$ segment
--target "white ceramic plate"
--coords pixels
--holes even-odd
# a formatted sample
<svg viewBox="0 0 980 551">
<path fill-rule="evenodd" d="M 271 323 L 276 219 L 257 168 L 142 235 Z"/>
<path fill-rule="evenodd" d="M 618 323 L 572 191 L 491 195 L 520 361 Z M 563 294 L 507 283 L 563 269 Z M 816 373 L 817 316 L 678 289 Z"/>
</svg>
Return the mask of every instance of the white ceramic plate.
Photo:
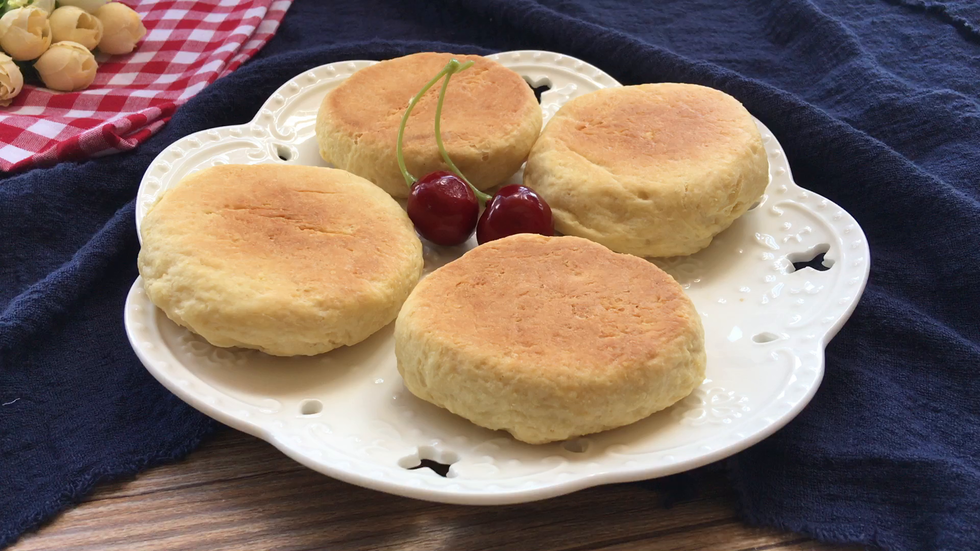
<svg viewBox="0 0 980 551">
<path fill-rule="evenodd" d="M 359 345 L 311 358 L 274 358 L 252 351 L 216 348 L 176 325 L 150 303 L 137 279 L 125 306 L 125 325 L 134 350 L 153 376 L 183 400 L 221 422 L 271 442 L 290 457 L 315 470 L 353 484 L 414 498 L 462 504 L 502 504 L 542 499 L 601 484 L 653 478 L 694 468 L 736 453 L 770 435 L 799 413 L 813 396 L 824 373 L 824 348 L 853 310 L 868 279 L 869 253 L 864 234 L 854 219 L 835 204 L 794 184 L 783 150 L 769 131 L 759 123 L 769 156 L 771 181 L 762 202 L 695 256 L 657 262 L 683 284 L 704 319 L 708 360 L 706 381 L 693 394 L 671 408 L 630 426 L 562 443 L 534 446 L 517 442 L 505 433 L 486 430 L 415 398 L 404 387 L 396 369 L 391 325 Z M 162 192 L 193 171 L 223 163 L 294 163 L 321 166 L 313 128 L 318 105 L 326 92 L 371 61 L 349 61 L 316 67 L 290 80 L 271 96 L 251 123 L 199 132 L 173 143 L 149 166 L 138 192 L 137 224 Z M 552 86 L 541 98 L 546 120 L 569 98 L 619 83 L 595 67 L 570 57 L 547 52 L 523 51 L 491 55 L 535 84 Z M 459 256 L 474 243 L 451 250 L 425 248 L 427 271 Z M 808 260 L 824 251 L 828 270 L 793 269 L 793 262 Z M 421 458 L 451 465 L 446 477 L 419 465 Z"/>
</svg>

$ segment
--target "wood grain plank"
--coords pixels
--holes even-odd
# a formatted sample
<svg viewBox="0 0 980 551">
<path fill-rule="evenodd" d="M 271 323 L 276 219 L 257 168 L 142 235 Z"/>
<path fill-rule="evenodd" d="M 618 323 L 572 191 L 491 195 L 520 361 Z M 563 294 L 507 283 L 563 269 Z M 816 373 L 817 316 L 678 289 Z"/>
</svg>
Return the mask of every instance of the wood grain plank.
<svg viewBox="0 0 980 551">
<path fill-rule="evenodd" d="M 503 507 L 463 507 L 423 502 L 370 491 L 325 477 L 294 463 L 265 442 L 230 430 L 224 431 L 183 462 L 153 469 L 134 480 L 104 485 L 86 501 L 12 547 L 13 551 L 80 550 L 144 550 L 209 549 L 304 551 L 318 549 L 479 549 L 544 548 L 566 551 L 654 548 L 661 550 L 845 551 L 840 547 L 821 546 L 796 535 L 745 526 L 736 520 L 731 489 L 720 472 L 700 481 L 668 509 L 663 506 L 672 498 L 671 486 L 694 484 L 694 477 L 595 488 L 544 501 Z"/>
</svg>

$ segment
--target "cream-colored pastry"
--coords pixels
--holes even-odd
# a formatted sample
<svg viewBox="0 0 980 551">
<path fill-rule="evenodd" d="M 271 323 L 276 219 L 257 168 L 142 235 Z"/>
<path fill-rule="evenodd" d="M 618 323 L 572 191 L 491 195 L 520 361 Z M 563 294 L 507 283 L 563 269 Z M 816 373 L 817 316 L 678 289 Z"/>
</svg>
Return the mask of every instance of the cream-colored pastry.
<svg viewBox="0 0 980 551">
<path fill-rule="evenodd" d="M 564 234 L 586 237 L 619 252 L 648 257 L 690 255 L 708 246 L 713 237 L 725 229 L 761 197 L 768 183 L 768 161 L 759 131 L 747 110 L 734 98 L 717 90 L 697 85 L 665 83 L 603 89 L 568 101 L 552 118 L 531 151 L 524 175 L 524 183 L 539 193 L 552 207 L 556 230 Z"/>
<path fill-rule="evenodd" d="M 406 301 L 395 323 L 395 355 L 406 386 L 413 394 L 484 427 L 509 431 L 519 441 L 544 444 L 634 423 L 683 399 L 703 381 L 706 361 L 702 325 L 697 311 L 676 281 L 654 265 L 636 256 L 617 254 L 600 245 L 581 238 L 518 234 L 479 246 L 424 278 Z"/>
<path fill-rule="evenodd" d="M 93 54 L 81 44 L 69 41 L 55 42 L 33 65 L 42 81 L 49 88 L 60 91 L 74 91 L 84 89 L 94 82 L 96 76 L 98 65 Z"/>
<path fill-rule="evenodd" d="M 408 188 L 396 162 L 396 143 L 398 127 L 411 98 L 454 57 L 461 62 L 473 61 L 475 65 L 451 77 L 441 117 L 443 140 L 451 159 L 477 188 L 486 189 L 501 183 L 519 170 L 541 129 L 542 114 L 533 92 L 520 75 L 494 61 L 478 56 L 437 53 L 419 53 L 386 61 L 361 69 L 327 94 L 318 111 L 316 132 L 320 153 L 324 160 L 372 181 L 395 197 L 408 197 Z M 438 153 L 434 130 L 435 109 L 440 86 L 436 85 L 423 96 L 411 113 L 404 136 L 404 155 L 408 170 L 417 178 L 436 170 L 448 170 Z"/>
<path fill-rule="evenodd" d="M 114 55 L 123 55 L 131 53 L 136 47 L 137 43 L 146 35 L 146 29 L 142 22 L 139 14 L 127 6 L 118 2 L 112 2 L 101 6 L 93 12 L 102 24 L 103 32 L 98 44 L 99 50 L 104 53 Z"/>
<path fill-rule="evenodd" d="M 141 228 L 142 244 L 138 264 L 148 298 L 173 320 L 217 346 L 250 348 L 281 356 L 320 354 L 341 346 L 357 344 L 392 321 L 420 277 L 423 264 L 421 244 L 407 215 L 391 197 L 365 179 L 337 169 L 268 164 L 215 166 L 187 176 L 161 198 L 144 217 Z"/>
<path fill-rule="evenodd" d="M 13 59 L 19 61 L 25 61 L 37 58 L 48 49 L 52 42 L 51 29 L 48 19 L 48 12 L 36 6 L 26 6 L 7 11 L 0 18 L 0 48 Z"/>
<path fill-rule="evenodd" d="M 101 21 L 96 17 L 80 8 L 73 6 L 62 6 L 52 12 L 49 18 L 53 42 L 68 41 L 76 42 L 91 51 L 95 49 L 102 38 L 103 30 Z"/>
</svg>

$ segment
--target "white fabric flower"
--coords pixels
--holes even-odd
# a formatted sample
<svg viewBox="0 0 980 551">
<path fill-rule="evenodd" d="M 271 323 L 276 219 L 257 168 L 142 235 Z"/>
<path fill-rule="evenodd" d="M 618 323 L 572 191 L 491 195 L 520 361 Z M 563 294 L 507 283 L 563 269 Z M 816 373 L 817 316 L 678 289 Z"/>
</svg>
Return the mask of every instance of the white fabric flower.
<svg viewBox="0 0 980 551">
<path fill-rule="evenodd" d="M 9 56 L 0 53 L 0 106 L 8 106 L 13 98 L 19 94 L 23 86 L 23 76 L 20 69 Z"/>
<path fill-rule="evenodd" d="M 92 51 L 96 48 L 103 36 L 103 29 L 101 20 L 78 7 L 66 6 L 57 8 L 52 14 L 49 19 L 52 32 L 52 37 L 55 42 L 66 41 L 77 42 Z"/>
<path fill-rule="evenodd" d="M 54 44 L 35 62 L 34 66 L 45 85 L 49 88 L 60 91 L 72 91 L 84 89 L 92 83 L 95 77 L 98 66 L 92 53 L 82 45 L 75 42 L 63 41 Z"/>
<path fill-rule="evenodd" d="M 55 8 L 55 0 L 9 0 L 6 5 L 7 10 L 24 7 L 30 5 L 43 10 L 49 14 L 53 12 Z"/>
<path fill-rule="evenodd" d="M 108 0 L 58 0 L 58 6 L 69 6 L 78 7 L 89 13 L 93 13 L 94 14 L 97 9 L 108 2 Z"/>
<path fill-rule="evenodd" d="M 48 13 L 34 5 L 10 10 L 0 18 L 0 46 L 6 54 L 15 60 L 21 61 L 35 59 L 47 50 L 52 41 L 51 30 L 48 20 Z"/>
<path fill-rule="evenodd" d="M 99 50 L 105 53 L 115 55 L 127 54 L 133 51 L 137 43 L 146 34 L 146 30 L 140 18 L 139 14 L 124 4 L 116 3 L 111 3 L 101 6 L 94 14 L 101 20 L 103 28 L 103 36 L 98 45 Z"/>
</svg>

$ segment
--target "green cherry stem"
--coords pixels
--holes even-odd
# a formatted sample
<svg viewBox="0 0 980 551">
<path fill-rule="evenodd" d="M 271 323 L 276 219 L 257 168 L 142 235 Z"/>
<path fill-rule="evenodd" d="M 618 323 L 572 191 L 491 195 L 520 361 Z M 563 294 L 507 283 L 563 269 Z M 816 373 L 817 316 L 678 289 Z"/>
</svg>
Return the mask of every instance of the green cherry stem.
<svg viewBox="0 0 980 551">
<path fill-rule="evenodd" d="M 468 68 L 474 64 L 473 60 L 460 64 L 457 59 L 453 59 L 413 97 L 402 118 L 398 131 L 396 147 L 396 156 L 399 168 L 409 188 L 415 183 L 416 179 L 407 169 L 404 159 L 403 148 L 403 138 L 408 119 L 415 106 L 421 98 L 435 83 L 444 78 L 437 103 L 435 117 L 435 132 L 437 145 L 441 156 L 454 173 L 470 187 L 478 199 L 485 203 L 492 197 L 477 189 L 462 173 L 451 160 L 443 144 L 441 133 L 441 115 L 448 83 L 452 75 Z"/>
<path fill-rule="evenodd" d="M 445 96 L 450 78 L 454 73 L 464 70 L 474 63 L 471 61 L 463 65 L 457 70 L 447 74 L 441 88 L 436 108 L 435 117 L 435 135 L 438 148 L 443 159 L 453 172 L 471 188 L 479 201 L 485 203 L 491 199 L 490 195 L 484 193 L 478 189 L 467 179 L 453 162 L 449 156 L 444 146 L 441 134 L 441 115 Z"/>
<path fill-rule="evenodd" d="M 409 117 L 415 106 L 421 98 L 435 83 L 448 74 L 453 69 L 454 65 L 458 67 L 459 63 L 454 58 L 414 96 L 410 102 L 402 118 L 399 128 L 396 145 L 396 155 L 399 168 L 408 186 L 411 187 L 417 179 L 409 173 L 405 164 L 402 146 L 404 131 Z"/>
</svg>

